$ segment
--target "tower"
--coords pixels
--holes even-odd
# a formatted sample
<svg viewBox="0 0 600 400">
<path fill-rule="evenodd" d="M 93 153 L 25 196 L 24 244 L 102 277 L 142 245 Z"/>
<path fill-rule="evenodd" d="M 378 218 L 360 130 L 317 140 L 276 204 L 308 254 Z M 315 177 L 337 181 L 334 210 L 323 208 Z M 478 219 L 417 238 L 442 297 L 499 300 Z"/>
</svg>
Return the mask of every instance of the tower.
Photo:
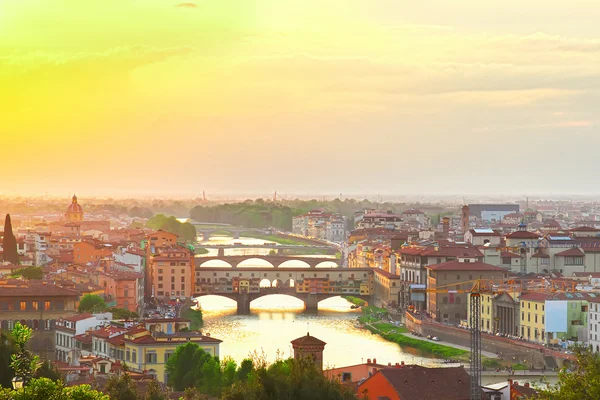
<svg viewBox="0 0 600 400">
<path fill-rule="evenodd" d="M 72 202 L 67 209 L 66 214 L 65 212 L 65 217 L 68 222 L 79 222 L 83 221 L 83 211 L 82 206 L 78 204 L 78 200 L 76 195 L 74 194 L 72 198 Z"/>
<path fill-rule="evenodd" d="M 446 237 L 449 233 L 450 227 L 450 218 L 446 216 L 442 218 L 442 230 L 445 236 L 446 234 Z"/>
<path fill-rule="evenodd" d="M 311 358 L 314 362 L 316 366 L 319 370 L 323 370 L 323 353 L 326 343 L 312 336 L 307 332 L 306 336 L 301 337 L 296 339 L 291 342 L 294 352 L 294 359 Z"/>
<path fill-rule="evenodd" d="M 462 208 L 461 222 L 462 232 L 465 233 L 469 230 L 469 225 L 470 213 L 469 206 L 465 204 Z"/>
</svg>

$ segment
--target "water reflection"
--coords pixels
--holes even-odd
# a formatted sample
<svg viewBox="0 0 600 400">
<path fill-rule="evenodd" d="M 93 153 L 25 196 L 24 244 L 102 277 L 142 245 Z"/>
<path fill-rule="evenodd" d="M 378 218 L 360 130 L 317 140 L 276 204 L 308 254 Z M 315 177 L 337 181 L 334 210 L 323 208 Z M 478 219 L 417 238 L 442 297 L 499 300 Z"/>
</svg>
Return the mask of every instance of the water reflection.
<svg viewBox="0 0 600 400">
<path fill-rule="evenodd" d="M 309 332 L 327 343 L 324 354 L 324 365 L 329 366 L 343 366 L 365 362 L 367 358 L 376 358 L 379 364 L 402 362 L 429 365 L 439 365 L 436 360 L 421 357 L 418 351 L 411 349 L 404 349 L 356 326 L 356 320 L 361 312 L 350 309 L 350 304 L 339 296 L 322 301 L 319 305 L 319 312 L 315 314 L 304 313 L 303 301 L 290 296 L 280 295 L 271 295 L 259 298 L 251 303 L 251 315 L 236 316 L 236 303 L 232 300 L 217 296 L 207 296 L 198 298 L 205 312 L 205 332 L 209 332 L 212 336 L 223 340 L 221 351 L 222 356 L 230 356 L 238 362 L 249 356 L 252 352 L 264 353 L 269 361 L 275 360 L 278 353 L 284 357 L 292 356 L 291 341 Z"/>
</svg>

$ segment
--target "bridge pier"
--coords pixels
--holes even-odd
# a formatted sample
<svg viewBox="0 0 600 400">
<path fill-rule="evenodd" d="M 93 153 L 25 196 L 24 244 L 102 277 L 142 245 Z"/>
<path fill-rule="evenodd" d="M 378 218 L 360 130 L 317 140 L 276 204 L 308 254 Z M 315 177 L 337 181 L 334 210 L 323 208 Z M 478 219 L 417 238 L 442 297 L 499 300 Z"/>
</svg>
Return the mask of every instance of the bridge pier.
<svg viewBox="0 0 600 400">
<path fill-rule="evenodd" d="M 240 237 L 240 232 L 238 231 L 234 231 L 236 232 L 232 232 L 233 236 L 233 239 L 239 239 Z"/>
<path fill-rule="evenodd" d="M 251 300 L 249 295 L 246 293 L 240 293 L 237 297 L 237 314 L 240 315 L 249 315 L 250 313 L 250 304 Z"/>
<path fill-rule="evenodd" d="M 225 249 L 219 248 L 218 251 L 218 256 L 221 257 L 225 256 Z"/>
<path fill-rule="evenodd" d="M 305 301 L 305 311 L 307 312 L 311 312 L 316 313 L 318 310 L 318 304 L 319 300 L 317 294 L 308 294 L 308 295 Z"/>
</svg>

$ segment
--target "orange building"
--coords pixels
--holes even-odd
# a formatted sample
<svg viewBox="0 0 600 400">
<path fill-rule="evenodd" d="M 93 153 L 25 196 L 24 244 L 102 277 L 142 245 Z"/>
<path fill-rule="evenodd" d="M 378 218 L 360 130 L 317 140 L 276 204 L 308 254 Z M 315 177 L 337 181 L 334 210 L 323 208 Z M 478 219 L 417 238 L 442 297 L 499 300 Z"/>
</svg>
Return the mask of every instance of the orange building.
<svg viewBox="0 0 600 400">
<path fill-rule="evenodd" d="M 149 233 L 146 237 L 144 247 L 146 254 L 146 259 L 148 263 L 148 268 L 146 268 L 145 277 L 145 291 L 148 296 L 157 294 L 156 287 L 153 286 L 154 278 L 154 271 L 150 264 L 153 255 L 157 255 L 162 250 L 177 245 L 178 235 L 161 230 Z"/>
<path fill-rule="evenodd" d="M 470 377 L 463 367 L 439 368 L 429 368 L 413 365 L 380 369 L 358 386 L 358 395 L 361 399 L 370 400 L 386 399 L 395 400 L 429 399 L 434 400 L 471 400 L 470 385 Z"/>
<path fill-rule="evenodd" d="M 122 308 L 139 313 L 143 305 L 144 297 L 144 288 L 143 275 L 139 273 L 135 272 L 112 270 L 111 271 L 98 273 L 98 284 L 103 287 L 105 296 L 110 300 L 115 300 L 117 308 Z"/>
<path fill-rule="evenodd" d="M 74 262 L 80 264 L 95 263 L 102 259 L 102 258 L 111 257 L 113 253 L 113 246 L 96 240 L 88 240 L 75 244 L 73 247 Z"/>
<path fill-rule="evenodd" d="M 178 246 L 166 249 L 159 250 L 159 253 L 150 257 L 148 269 L 151 270 L 152 282 L 152 292 L 156 297 L 170 300 L 189 298 L 194 294 L 194 270 L 195 266 L 194 261 L 194 254 L 187 248 L 183 246 Z"/>
</svg>

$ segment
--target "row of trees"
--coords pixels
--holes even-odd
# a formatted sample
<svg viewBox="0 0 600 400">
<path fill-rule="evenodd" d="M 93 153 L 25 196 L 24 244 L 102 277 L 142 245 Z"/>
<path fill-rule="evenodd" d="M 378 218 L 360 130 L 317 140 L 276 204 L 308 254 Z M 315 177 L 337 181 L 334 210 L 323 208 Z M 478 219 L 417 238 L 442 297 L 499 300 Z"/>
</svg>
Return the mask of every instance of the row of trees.
<svg viewBox="0 0 600 400">
<path fill-rule="evenodd" d="M 188 343 L 177 348 L 176 352 L 169 359 L 166 366 L 169 377 L 169 383 L 176 391 L 191 390 L 223 399 L 232 400 L 327 399 L 335 400 L 356 399 L 353 393 L 336 381 L 328 380 L 310 359 L 278 359 L 274 364 L 268 364 L 263 356 L 256 355 L 251 359 L 246 359 L 238 366 L 231 358 L 220 361 L 218 357 L 213 357 L 204 351 L 195 343 Z"/>
<path fill-rule="evenodd" d="M 189 242 L 195 241 L 197 234 L 196 228 L 191 223 L 183 223 L 179 221 L 173 216 L 168 217 L 163 214 L 158 214 L 148 220 L 147 227 L 156 230 L 162 229 L 163 230 L 178 235 L 180 241 Z"/>
</svg>

